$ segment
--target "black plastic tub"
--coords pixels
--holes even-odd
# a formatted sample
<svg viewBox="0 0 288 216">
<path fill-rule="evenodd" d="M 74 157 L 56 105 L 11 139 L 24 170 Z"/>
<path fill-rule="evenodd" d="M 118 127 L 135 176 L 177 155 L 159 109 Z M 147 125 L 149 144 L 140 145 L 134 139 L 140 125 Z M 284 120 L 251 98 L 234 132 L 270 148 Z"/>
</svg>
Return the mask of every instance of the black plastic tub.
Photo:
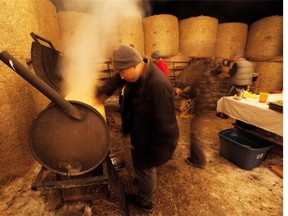
<svg viewBox="0 0 288 216">
<path fill-rule="evenodd" d="M 229 129 L 223 130 L 219 132 L 220 144 L 220 155 L 229 161 L 241 168 L 245 170 L 250 170 L 261 165 L 261 164 L 266 158 L 269 152 L 274 144 L 264 139 L 259 137 L 252 134 L 247 133 L 236 128 Z"/>
</svg>

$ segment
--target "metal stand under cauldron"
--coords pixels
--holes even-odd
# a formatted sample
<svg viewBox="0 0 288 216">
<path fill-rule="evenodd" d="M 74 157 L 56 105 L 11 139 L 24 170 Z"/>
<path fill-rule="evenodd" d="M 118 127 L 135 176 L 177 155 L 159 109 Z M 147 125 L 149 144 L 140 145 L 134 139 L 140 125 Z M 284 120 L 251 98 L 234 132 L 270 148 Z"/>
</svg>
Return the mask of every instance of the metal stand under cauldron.
<svg viewBox="0 0 288 216">
<path fill-rule="evenodd" d="M 78 176 L 64 176 L 53 172 L 49 170 L 42 166 L 40 170 L 31 187 L 32 190 L 47 190 L 49 189 L 56 190 L 59 196 L 59 202 L 54 206 L 54 210 L 60 209 L 66 202 L 77 201 L 88 201 L 97 199 L 96 194 L 88 195 L 90 194 L 84 194 L 73 196 L 65 197 L 64 192 L 65 189 L 78 188 L 93 186 L 105 186 L 106 194 L 109 197 L 111 194 L 110 188 L 115 192 L 118 199 L 121 207 L 124 212 L 124 215 L 129 215 L 129 212 L 125 196 L 124 190 L 116 170 L 112 164 L 109 156 L 107 156 L 103 162 L 94 170 L 89 173 Z"/>
<path fill-rule="evenodd" d="M 98 185 L 102 185 L 111 186 L 120 202 L 121 207 L 126 215 L 129 215 L 127 203 L 125 198 L 123 186 L 113 165 L 109 156 L 109 136 L 106 122 L 102 115 L 94 108 L 84 103 L 77 101 L 67 101 L 56 91 L 53 88 L 31 72 L 17 60 L 7 52 L 4 51 L 0 53 L 0 59 L 8 66 L 41 92 L 53 102 L 34 119 L 29 135 L 29 146 L 34 157 L 43 166 L 31 187 L 35 190 L 42 189 L 56 189 L 61 191 L 62 189 Z M 55 175 L 55 180 L 46 180 L 49 172 Z M 47 46 L 42 51 L 47 53 Z M 40 49 L 39 56 L 43 54 Z M 60 199 L 64 200 L 63 195 Z M 32 42 L 36 44 L 40 42 Z"/>
<path fill-rule="evenodd" d="M 42 167 L 36 178 L 31 186 L 32 190 L 51 189 L 56 189 L 69 188 L 85 186 L 91 186 L 101 184 L 108 184 L 109 179 L 108 172 L 108 166 L 106 161 L 110 159 L 108 156 L 108 158 L 104 160 L 102 164 L 93 171 L 89 172 L 91 173 L 81 175 L 76 177 L 67 176 L 63 176 L 59 174 L 53 172 L 49 170 L 42 166 Z M 47 176 L 52 173 L 55 174 L 56 180 L 52 179 L 47 179 Z"/>
</svg>

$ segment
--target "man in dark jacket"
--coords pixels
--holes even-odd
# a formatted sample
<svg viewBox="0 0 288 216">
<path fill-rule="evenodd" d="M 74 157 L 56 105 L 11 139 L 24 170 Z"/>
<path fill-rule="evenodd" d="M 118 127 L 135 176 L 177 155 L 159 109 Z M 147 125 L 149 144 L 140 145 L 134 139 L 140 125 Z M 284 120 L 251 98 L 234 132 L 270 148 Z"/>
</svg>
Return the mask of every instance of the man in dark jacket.
<svg viewBox="0 0 288 216">
<path fill-rule="evenodd" d="M 179 134 L 175 110 L 173 89 L 171 83 L 153 62 L 142 57 L 135 49 L 128 45 L 120 45 L 113 53 L 112 63 L 117 74 L 110 78 L 102 87 L 98 88 L 97 96 L 98 100 L 102 98 L 102 101 L 113 94 L 116 89 L 125 86 L 124 105 L 123 109 L 126 113 L 125 122 L 125 130 L 130 133 L 132 147 L 131 151 L 134 168 L 138 184 L 138 194 L 127 195 L 127 200 L 137 207 L 147 212 L 153 211 L 152 196 L 156 186 L 157 171 L 156 167 L 161 165 L 170 160 L 174 152 L 178 142 Z"/>
</svg>

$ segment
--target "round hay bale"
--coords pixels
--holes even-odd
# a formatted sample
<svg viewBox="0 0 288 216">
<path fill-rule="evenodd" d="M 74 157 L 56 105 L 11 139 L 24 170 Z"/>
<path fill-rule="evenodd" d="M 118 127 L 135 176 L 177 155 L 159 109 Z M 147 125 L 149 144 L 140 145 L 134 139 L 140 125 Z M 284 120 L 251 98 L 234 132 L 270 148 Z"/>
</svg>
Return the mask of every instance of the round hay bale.
<svg viewBox="0 0 288 216">
<path fill-rule="evenodd" d="M 141 14 L 136 12 L 134 13 L 129 12 L 125 11 L 126 12 L 122 12 L 119 16 L 117 29 L 117 33 L 118 43 L 121 44 L 125 44 L 132 45 L 138 52 L 144 56 L 145 55 L 144 48 L 144 35 L 142 22 L 142 18 Z"/>
<path fill-rule="evenodd" d="M 160 15 L 156 15 L 144 18 L 143 20 L 144 38 L 145 56 L 151 57 L 152 52 L 159 51 L 161 55 L 169 57 L 178 54 L 179 44 L 178 17 L 172 15 L 166 14 L 162 14 Z"/>
<path fill-rule="evenodd" d="M 231 58 L 235 52 L 239 52 L 244 53 L 247 37 L 248 29 L 248 25 L 244 23 L 230 22 L 232 23 L 223 23 L 218 25 L 218 31 L 215 50 L 215 56 L 224 59 Z"/>
<path fill-rule="evenodd" d="M 28 134 L 30 126 L 36 114 L 41 108 L 45 106 L 42 101 L 44 97 L 36 90 L 28 83 L 10 69 L 1 60 L 0 65 L 0 91 L 1 103 L 0 108 L 1 112 L 0 139 L 0 170 L 1 174 L 0 179 L 1 185 L 15 178 L 20 176 L 30 168 L 34 161 L 28 146 Z M 58 24 L 56 18 L 56 10 L 54 5 L 48 0 L 35 1 L 33 0 L 20 1 L 13 0 L 9 1 L 0 1 L 0 31 L 1 35 L 0 46 L 0 51 L 6 50 L 24 65 L 26 65 L 26 61 L 32 57 L 30 53 L 32 40 L 30 33 L 33 32 L 51 41 L 56 48 L 59 43 Z"/>
<path fill-rule="evenodd" d="M 256 62 L 255 65 L 255 73 L 259 73 L 259 76 L 255 84 L 255 92 L 258 93 L 261 91 L 265 91 L 269 92 L 273 90 L 282 90 L 283 88 L 283 63 L 279 62 Z"/>
<path fill-rule="evenodd" d="M 246 58 L 247 57 L 261 58 L 263 59 L 276 56 L 283 55 L 283 16 L 271 16 L 259 20 L 255 22 L 250 25 L 248 35 L 245 53 Z"/>
<path fill-rule="evenodd" d="M 52 42 L 55 47 L 60 46 L 60 36 L 58 28 L 58 23 L 56 17 L 56 10 L 54 6 L 51 1 L 47 0 L 36 1 L 32 0 L 19 1 L 15 0 L 9 1 L 0 1 L 0 32 L 1 36 L 0 45 L 0 49 L 1 51 L 5 50 L 12 54 L 15 58 L 26 59 L 30 59 L 30 52 L 32 39 L 29 33 L 33 32 L 39 35 L 44 37 Z"/>
<path fill-rule="evenodd" d="M 37 22 L 39 27 L 37 32 L 33 32 L 43 37 L 52 42 L 53 45 L 56 49 L 61 50 L 61 42 L 60 31 L 58 22 L 57 13 L 55 6 L 50 0 L 40 0 L 36 1 L 33 1 L 33 2 L 35 9 L 35 14 Z"/>
<path fill-rule="evenodd" d="M 15 58 L 26 59 L 30 59 L 30 53 L 31 43 L 32 39 L 30 35 L 31 32 L 37 32 L 38 26 L 37 19 L 35 15 L 35 6 L 34 8 L 35 1 L 31 0 L 23 1 L 12 0 L 10 1 L 0 1 L 0 33 L 1 37 L 0 44 L 0 51 L 6 50 L 15 56 Z"/>
<path fill-rule="evenodd" d="M 0 184 L 3 185 L 24 174 L 31 166 L 35 161 L 30 151 L 28 143 L 28 137 L 29 129 L 33 119 L 35 118 L 35 113 L 33 97 L 29 84 L 4 64 L 0 64 L 0 95 L 1 99 L 0 108 L 0 116 L 1 120 L 0 129 Z"/>
<path fill-rule="evenodd" d="M 181 20 L 179 23 L 179 34 L 180 54 L 187 55 L 193 57 L 211 57 L 214 55 L 214 51 L 217 37 L 218 25 L 218 19 L 212 17 L 204 16 L 200 16 L 196 17 L 193 17 Z"/>
</svg>

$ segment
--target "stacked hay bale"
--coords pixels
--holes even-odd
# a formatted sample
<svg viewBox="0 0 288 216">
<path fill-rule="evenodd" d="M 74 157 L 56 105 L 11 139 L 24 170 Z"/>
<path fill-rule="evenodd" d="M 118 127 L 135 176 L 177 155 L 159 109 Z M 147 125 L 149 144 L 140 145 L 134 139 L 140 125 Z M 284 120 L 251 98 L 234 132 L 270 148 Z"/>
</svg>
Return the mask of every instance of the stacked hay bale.
<svg viewBox="0 0 288 216">
<path fill-rule="evenodd" d="M 2 120 L 0 126 L 0 170 L 1 174 L 0 181 L 2 185 L 12 180 L 27 171 L 35 161 L 33 158 L 28 146 L 28 135 L 30 126 L 37 113 L 43 106 L 49 102 L 46 98 L 35 90 L 31 85 L 5 65 L 1 60 L 0 62 L 0 95 L 1 99 L 0 110 L 0 117 Z M 24 65 L 26 65 L 26 61 L 31 58 L 30 53 L 32 39 L 29 34 L 32 32 L 39 34 L 45 33 L 46 38 L 51 40 L 53 44 L 58 44 L 57 27 L 57 22 L 50 17 L 56 16 L 56 9 L 49 0 L 35 1 L 31 0 L 21 1 L 12 0 L 2 2 L 0 9 L 0 31 L 1 35 L 0 48 L 0 52 L 6 50 Z M 47 20 L 46 13 L 50 18 Z"/>
<path fill-rule="evenodd" d="M 126 12 L 122 12 L 119 16 L 117 30 L 117 35 L 118 43 L 121 44 L 126 44 L 131 45 L 137 50 L 144 56 L 145 55 L 144 48 L 144 35 L 142 21 L 142 17 L 140 13 L 134 12 L 135 13 L 124 11 Z"/>
<path fill-rule="evenodd" d="M 0 17 L 1 17 L 0 22 L 0 31 L 1 35 L 0 46 L 0 51 L 5 50 L 12 54 L 17 58 L 24 60 L 30 58 L 31 39 L 30 35 L 29 35 L 31 31 L 38 31 L 37 21 L 35 18 L 34 13 L 35 11 L 33 5 L 33 0 L 24 1 L 19 2 L 15 0 L 10 1 L 6 1 L 1 3 L 0 12 L 1 10 Z"/>
<path fill-rule="evenodd" d="M 256 82 L 255 93 L 262 91 L 282 90 L 283 86 L 283 16 L 271 16 L 259 20 L 255 22 L 250 25 L 248 35 L 246 47 L 245 54 L 251 61 L 255 61 L 255 72 L 259 73 L 259 77 Z"/>
<path fill-rule="evenodd" d="M 195 95 L 197 93 L 198 97 L 194 99 L 194 112 L 198 113 L 208 111 L 206 110 L 215 109 L 215 103 L 213 93 L 215 91 L 215 87 L 214 83 L 216 78 L 211 76 L 210 72 L 214 69 L 213 62 L 214 52 L 217 38 L 218 26 L 218 19 L 212 17 L 204 16 L 199 16 L 197 17 L 193 17 L 181 20 L 179 23 L 179 41 L 180 45 L 179 49 L 181 54 L 186 55 L 192 57 L 189 66 L 185 69 L 189 76 L 194 77 L 193 85 L 192 83 L 191 87 L 195 90 L 193 90 Z"/>
<path fill-rule="evenodd" d="M 214 56 L 214 51 L 217 37 L 218 25 L 218 19 L 212 17 L 204 16 L 200 16 L 196 17 L 193 17 L 181 20 L 179 23 L 179 34 L 180 54 L 187 55 L 193 57 L 210 57 Z"/>
<path fill-rule="evenodd" d="M 239 52 L 244 53 L 247 37 L 248 29 L 248 25 L 244 23 L 230 22 L 232 23 L 223 23 L 218 25 L 218 31 L 215 50 L 215 56 L 220 58 L 227 59 L 231 58 L 234 53 Z"/>
<path fill-rule="evenodd" d="M 261 91 L 269 92 L 275 90 L 282 90 L 283 88 L 283 62 L 256 62 L 255 67 L 255 72 L 260 74 L 259 75 L 255 84 L 255 88 L 254 93 L 258 93 Z"/>
<path fill-rule="evenodd" d="M 252 58 L 265 59 L 277 56 L 283 55 L 283 16 L 271 16 L 259 20 L 255 22 L 250 25 L 248 35 L 245 53 L 245 57 Z"/>
<path fill-rule="evenodd" d="M 178 18 L 172 15 L 164 14 L 156 15 L 144 18 L 143 20 L 144 38 L 145 56 L 151 57 L 152 52 L 158 51 L 164 56 L 172 56 L 178 54 L 179 44 L 178 19 Z"/>
<path fill-rule="evenodd" d="M 234 22 L 230 22 L 228 23 L 222 23 L 218 25 L 218 31 L 215 50 L 216 61 L 220 61 L 221 62 L 219 70 L 223 72 L 223 68 L 222 63 L 223 59 L 229 59 L 237 53 L 244 53 L 246 42 L 247 41 L 248 25 L 244 23 Z M 215 104 L 217 101 L 220 97 L 227 95 L 230 83 L 225 74 L 227 73 L 221 73 L 215 81 L 219 87 L 218 91 L 214 89 L 214 97 L 216 99 Z M 220 71 L 215 70 L 216 74 Z"/>
<path fill-rule="evenodd" d="M 1 99 L 0 112 L 1 121 L 0 128 L 0 170 L 1 174 L 0 179 L 1 185 L 13 180 L 16 177 L 20 176 L 28 170 L 35 161 L 29 149 L 28 140 L 28 135 L 30 126 L 36 114 L 33 97 L 30 85 L 9 68 L 1 62 L 0 67 L 1 74 L 0 77 L 1 82 L 0 87 L 0 95 Z"/>
<path fill-rule="evenodd" d="M 17 59 L 30 59 L 30 51 L 32 39 L 29 34 L 33 32 L 50 40 L 55 46 L 55 47 L 59 47 L 60 43 L 60 33 L 58 27 L 58 23 L 56 17 L 56 9 L 52 2 L 48 0 L 44 0 L 38 1 L 28 0 L 19 2 L 15 0 L 3 2 L 1 8 L 0 7 L 1 12 L 0 17 L 1 17 L 0 24 L 1 28 L 0 30 L 1 34 L 1 38 L 0 45 L 1 50 L 5 50 L 14 54 Z M 13 43 L 9 42 L 13 39 Z"/>
<path fill-rule="evenodd" d="M 61 48 L 60 31 L 58 21 L 56 9 L 53 3 L 49 0 L 42 0 L 40 1 L 34 1 L 35 15 L 35 20 L 37 20 L 38 27 L 38 31 L 36 32 L 35 33 L 47 39 L 52 42 L 54 47 L 59 50 L 63 49 Z"/>
</svg>

